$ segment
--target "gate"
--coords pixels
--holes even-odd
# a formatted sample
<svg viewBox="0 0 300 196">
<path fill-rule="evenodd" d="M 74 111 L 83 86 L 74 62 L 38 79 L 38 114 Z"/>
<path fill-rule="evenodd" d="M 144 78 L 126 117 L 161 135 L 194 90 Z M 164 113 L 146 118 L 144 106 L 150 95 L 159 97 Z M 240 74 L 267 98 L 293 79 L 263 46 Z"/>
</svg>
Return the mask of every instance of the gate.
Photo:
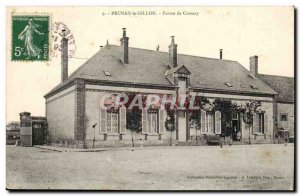
<svg viewBox="0 0 300 196">
<path fill-rule="evenodd" d="M 45 117 L 30 116 L 30 112 L 22 112 L 24 113 L 20 113 L 21 126 L 20 127 L 20 134 L 21 146 L 25 146 L 42 145 L 47 143 L 47 121 Z"/>
</svg>

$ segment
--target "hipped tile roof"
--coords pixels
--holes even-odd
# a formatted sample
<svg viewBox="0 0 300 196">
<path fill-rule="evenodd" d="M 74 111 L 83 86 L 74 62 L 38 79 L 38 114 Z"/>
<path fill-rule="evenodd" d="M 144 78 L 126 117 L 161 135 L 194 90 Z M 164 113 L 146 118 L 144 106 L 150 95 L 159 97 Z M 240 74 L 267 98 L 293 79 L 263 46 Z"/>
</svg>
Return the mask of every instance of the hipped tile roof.
<svg viewBox="0 0 300 196">
<path fill-rule="evenodd" d="M 45 97 L 78 78 L 94 80 L 126 83 L 143 84 L 162 86 L 168 86 L 172 87 L 173 85 L 165 76 L 167 70 L 170 70 L 169 63 L 169 54 L 165 52 L 156 51 L 129 47 L 129 65 L 124 65 L 120 59 L 122 52 L 121 46 L 110 45 L 106 45 L 86 62 L 69 76 L 67 80 L 57 86 L 45 96 Z M 276 92 L 263 82 L 257 78 L 252 77 L 249 71 L 236 61 L 209 58 L 180 54 L 178 54 L 178 66 L 184 65 L 191 73 L 190 76 L 191 88 L 226 91 L 233 91 L 238 93 L 247 92 L 245 93 L 268 94 L 276 95 Z M 106 76 L 104 72 L 105 71 L 111 72 L 111 76 Z M 225 82 L 231 83 L 232 87 L 228 87 Z M 250 85 L 257 87 L 257 89 L 253 89 Z"/>
<path fill-rule="evenodd" d="M 278 93 L 277 100 L 279 102 L 285 102 L 294 103 L 294 93 L 295 95 L 294 86 L 294 79 L 293 77 L 277 76 L 273 75 L 269 75 L 259 74 L 258 77 L 260 79 L 270 86 L 272 89 Z"/>
</svg>

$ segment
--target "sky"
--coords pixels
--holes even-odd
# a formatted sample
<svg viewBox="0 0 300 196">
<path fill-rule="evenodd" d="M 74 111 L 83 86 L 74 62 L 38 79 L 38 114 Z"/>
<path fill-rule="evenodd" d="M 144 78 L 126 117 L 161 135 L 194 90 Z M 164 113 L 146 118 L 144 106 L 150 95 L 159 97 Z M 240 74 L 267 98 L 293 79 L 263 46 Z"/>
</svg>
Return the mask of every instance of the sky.
<svg viewBox="0 0 300 196">
<path fill-rule="evenodd" d="M 110 44 L 119 45 L 123 27 L 126 27 L 130 47 L 142 48 L 155 50 L 157 45 L 160 44 L 160 51 L 168 51 L 168 46 L 170 42 L 170 36 L 175 35 L 175 41 L 178 45 L 178 53 L 214 58 L 219 58 L 219 49 L 223 48 L 223 58 L 237 61 L 249 70 L 249 56 L 258 55 L 259 59 L 258 73 L 294 77 L 294 12 L 293 7 L 105 7 L 9 7 L 7 11 L 7 44 L 7 81 L 6 86 L 7 106 L 6 121 L 19 120 L 19 113 L 25 111 L 31 112 L 34 116 L 45 116 L 45 100 L 43 96 L 53 88 L 60 83 L 61 75 L 60 54 L 56 53 L 58 57 L 53 57 L 47 62 L 11 62 L 11 14 L 45 14 L 50 16 L 52 24 L 56 22 L 62 22 L 69 28 L 73 35 L 76 47 L 74 58 L 69 58 L 69 75 L 100 49 L 100 45 L 105 45 L 108 39 Z M 119 11 L 137 11 L 150 12 L 156 11 L 157 15 L 141 15 L 137 16 L 119 15 L 103 15 L 103 12 L 110 13 Z M 164 15 L 163 12 L 180 12 L 182 15 Z M 197 15 L 183 15 L 184 12 L 195 13 Z M 55 42 L 50 38 L 50 44 Z"/>
</svg>

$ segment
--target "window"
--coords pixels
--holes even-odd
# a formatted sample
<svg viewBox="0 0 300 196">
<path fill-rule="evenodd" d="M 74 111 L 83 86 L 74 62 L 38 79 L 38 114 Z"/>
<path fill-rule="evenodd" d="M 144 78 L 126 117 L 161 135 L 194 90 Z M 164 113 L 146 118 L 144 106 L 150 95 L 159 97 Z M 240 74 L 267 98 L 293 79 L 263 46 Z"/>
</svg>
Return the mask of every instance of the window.
<svg viewBox="0 0 300 196">
<path fill-rule="evenodd" d="M 108 71 L 104 71 L 104 74 L 107 76 L 111 76 L 111 73 Z"/>
<path fill-rule="evenodd" d="M 118 133 L 118 112 L 112 111 L 107 111 L 106 124 L 107 133 Z"/>
<path fill-rule="evenodd" d="M 238 120 L 238 113 L 234 112 L 236 113 L 232 113 L 232 120 Z"/>
<path fill-rule="evenodd" d="M 214 113 L 212 112 L 206 112 L 207 126 L 207 132 L 210 133 L 214 133 Z"/>
<path fill-rule="evenodd" d="M 229 87 L 233 87 L 229 82 L 225 82 L 225 84 Z"/>
<path fill-rule="evenodd" d="M 243 88 L 244 88 L 246 87 L 242 84 L 239 85 Z"/>
<path fill-rule="evenodd" d="M 258 132 L 260 133 L 264 133 L 264 113 L 259 113 L 257 114 L 258 120 L 257 118 L 258 124 Z"/>
<path fill-rule="evenodd" d="M 148 130 L 148 132 L 157 133 L 158 131 L 158 113 L 156 112 L 149 112 L 147 116 Z"/>
<path fill-rule="evenodd" d="M 142 134 L 146 134 L 151 133 L 161 134 L 164 130 L 165 125 L 164 110 L 162 109 L 151 109 L 143 108 L 142 111 Z"/>
<path fill-rule="evenodd" d="M 41 125 L 39 124 L 35 124 L 34 123 L 33 128 L 40 129 L 41 127 Z"/>
<path fill-rule="evenodd" d="M 253 89 L 257 89 L 257 87 L 253 85 L 251 85 L 249 86 Z"/>
<path fill-rule="evenodd" d="M 288 115 L 286 114 L 280 114 L 280 120 L 283 121 L 287 121 L 288 119 Z"/>
<path fill-rule="evenodd" d="M 219 111 L 212 112 L 210 111 L 201 110 L 201 115 L 200 119 L 201 123 L 201 134 L 205 134 L 209 133 L 214 134 L 221 134 L 221 112 Z"/>
</svg>

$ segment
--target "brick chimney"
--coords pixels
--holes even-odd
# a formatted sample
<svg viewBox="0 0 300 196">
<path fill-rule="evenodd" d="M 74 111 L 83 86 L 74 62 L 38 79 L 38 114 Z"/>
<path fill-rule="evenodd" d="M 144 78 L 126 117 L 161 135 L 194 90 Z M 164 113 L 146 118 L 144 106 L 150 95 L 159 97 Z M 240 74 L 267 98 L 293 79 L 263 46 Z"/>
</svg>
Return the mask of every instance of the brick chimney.
<svg viewBox="0 0 300 196">
<path fill-rule="evenodd" d="M 220 51 L 220 59 L 223 59 L 223 49 L 218 50 Z"/>
<path fill-rule="evenodd" d="M 122 56 L 121 58 L 124 64 L 129 64 L 129 57 L 128 59 L 129 53 L 129 37 L 126 36 L 126 28 L 123 28 L 123 36 L 120 40 L 122 49 Z"/>
<path fill-rule="evenodd" d="M 254 55 L 256 56 L 252 56 L 248 59 L 250 59 L 250 73 L 254 76 L 256 77 L 258 74 L 258 56 Z"/>
<path fill-rule="evenodd" d="M 171 44 L 169 46 L 169 63 L 171 68 L 177 67 L 177 44 L 175 44 L 174 37 L 175 36 L 171 36 Z"/>
<path fill-rule="evenodd" d="M 61 82 L 64 82 L 68 77 L 68 38 L 66 38 L 66 34 L 65 31 L 67 30 L 62 30 L 62 34 L 61 47 Z"/>
</svg>

